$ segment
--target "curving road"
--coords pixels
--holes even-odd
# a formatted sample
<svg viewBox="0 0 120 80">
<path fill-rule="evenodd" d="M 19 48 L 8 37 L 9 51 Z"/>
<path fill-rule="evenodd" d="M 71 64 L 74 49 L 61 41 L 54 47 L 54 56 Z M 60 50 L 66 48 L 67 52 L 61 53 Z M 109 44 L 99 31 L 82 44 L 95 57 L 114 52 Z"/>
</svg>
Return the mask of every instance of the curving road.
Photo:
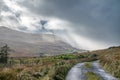
<svg viewBox="0 0 120 80">
<path fill-rule="evenodd" d="M 85 75 L 88 71 L 93 72 L 102 78 L 102 80 L 118 80 L 118 79 L 114 77 L 102 69 L 103 68 L 99 65 L 99 61 L 96 61 L 92 63 L 92 68 L 89 69 L 85 68 L 84 64 L 85 66 L 85 63 L 80 63 L 74 66 L 69 72 L 66 78 L 66 80 L 87 80 L 87 76 Z"/>
</svg>

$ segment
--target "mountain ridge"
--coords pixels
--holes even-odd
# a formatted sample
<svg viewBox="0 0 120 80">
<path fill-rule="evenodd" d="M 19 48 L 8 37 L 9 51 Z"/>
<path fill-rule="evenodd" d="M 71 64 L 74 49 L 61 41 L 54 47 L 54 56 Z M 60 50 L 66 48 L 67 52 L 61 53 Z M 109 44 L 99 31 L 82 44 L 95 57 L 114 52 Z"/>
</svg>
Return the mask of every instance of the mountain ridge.
<svg viewBox="0 0 120 80">
<path fill-rule="evenodd" d="M 4 27 L 0 27 L 0 43 L 4 43 L 8 44 L 8 47 L 9 45 L 11 49 L 10 56 L 13 57 L 29 57 L 40 56 L 40 53 L 44 53 L 44 55 L 49 55 L 47 56 L 56 55 L 67 53 L 70 53 L 74 51 L 81 51 L 83 50 L 79 50 L 73 47 L 65 42 L 55 35 L 51 34 L 39 34 L 27 33 L 14 30 Z"/>
</svg>

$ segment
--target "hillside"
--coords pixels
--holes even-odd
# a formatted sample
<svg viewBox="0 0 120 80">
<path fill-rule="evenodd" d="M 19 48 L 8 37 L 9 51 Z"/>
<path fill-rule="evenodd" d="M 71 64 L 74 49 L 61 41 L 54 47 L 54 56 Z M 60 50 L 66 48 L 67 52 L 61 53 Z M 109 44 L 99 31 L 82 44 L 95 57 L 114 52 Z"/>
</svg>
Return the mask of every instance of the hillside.
<svg viewBox="0 0 120 80">
<path fill-rule="evenodd" d="M 44 55 L 56 55 L 65 53 L 69 53 L 77 50 L 78 51 L 76 48 L 74 48 L 60 39 L 60 38 L 54 35 L 50 34 L 40 34 L 26 33 L 13 30 L 9 29 L 5 27 L 0 27 L 0 44 L 7 43 L 8 45 L 11 49 L 10 56 L 15 57 L 31 57 L 38 56 L 41 54 L 39 53 L 44 53 Z"/>
<path fill-rule="evenodd" d="M 120 79 L 120 46 L 113 46 L 115 47 L 111 47 L 107 49 L 100 50 L 89 52 L 91 54 L 97 54 L 98 56 L 99 61 L 100 59 L 100 63 L 104 69 L 110 73 L 114 76 Z"/>
<path fill-rule="evenodd" d="M 102 50 L 97 53 L 101 53 L 100 60 L 101 65 L 105 68 L 103 69 L 105 69 L 109 72 L 116 77 L 118 77 L 120 80 L 120 46 L 116 47 L 110 47 L 110 48 L 106 50 Z"/>
<path fill-rule="evenodd" d="M 117 78 L 120 78 L 120 57 L 119 59 L 120 53 L 120 47 L 112 47 L 107 49 L 94 51 L 81 53 L 75 54 L 66 54 L 54 56 L 47 57 L 25 58 L 9 58 L 9 62 L 8 60 L 9 66 L 5 67 L 7 65 L 2 65 L 1 63 L 0 68 L 1 72 L 0 73 L 0 79 L 3 80 L 18 80 L 22 79 L 24 80 L 28 79 L 35 80 L 67 80 L 65 79 L 69 71 L 72 67 L 78 63 L 85 63 L 85 67 L 86 67 L 88 71 L 90 69 L 88 68 L 95 69 L 97 68 L 90 68 L 92 67 L 91 63 L 95 61 L 96 63 L 96 60 L 100 60 L 100 63 L 104 68 L 107 72 L 107 73 L 109 72 Z M 89 79 L 87 80 L 104 80 L 102 79 L 98 76 L 100 75 L 94 75 L 96 74 L 90 72 L 85 75 L 87 75 Z M 105 72 L 102 70 L 98 71 L 96 72 Z M 75 68 L 79 68 L 81 67 L 77 67 Z M 105 80 L 109 80 L 109 79 L 105 79 Z M 116 80 L 117 79 L 113 79 L 112 80 Z M 105 76 L 107 75 L 102 74 Z M 83 67 L 82 70 L 84 69 Z M 75 71 L 76 72 L 79 70 Z"/>
</svg>

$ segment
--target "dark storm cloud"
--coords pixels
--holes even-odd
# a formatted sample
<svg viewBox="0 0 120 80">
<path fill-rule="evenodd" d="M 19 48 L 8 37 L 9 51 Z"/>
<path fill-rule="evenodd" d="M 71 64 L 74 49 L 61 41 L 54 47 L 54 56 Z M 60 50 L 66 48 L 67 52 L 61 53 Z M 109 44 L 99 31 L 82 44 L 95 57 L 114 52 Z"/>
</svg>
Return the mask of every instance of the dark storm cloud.
<svg viewBox="0 0 120 80">
<path fill-rule="evenodd" d="M 22 0 L 24 1 L 19 1 L 19 5 L 20 4 L 24 6 L 33 13 L 47 17 L 54 17 L 58 18 L 62 20 L 65 20 L 71 23 L 73 25 L 69 26 L 75 29 L 75 32 L 80 35 L 91 38 L 91 39 L 101 41 L 107 42 L 120 43 L 120 36 L 119 38 L 120 30 L 120 0 Z M 6 11 L 11 12 L 11 10 L 6 6 L 4 4 L 2 1 L 3 0 L 0 0 L 0 9 L 2 9 L 2 11 Z M 10 19 L 15 20 L 20 18 L 20 14 L 19 12 L 17 13 L 13 13 L 14 15 L 13 17 L 9 17 Z M 25 29 L 24 27 L 20 29 Z M 1 16 L 0 19 L 1 21 Z"/>
<path fill-rule="evenodd" d="M 26 6 L 32 11 L 36 12 L 38 14 L 45 16 L 51 17 L 55 17 L 66 20 L 73 24 L 74 25 L 73 27 L 76 31 L 77 33 L 94 39 L 99 40 L 104 40 L 113 42 L 116 41 L 120 41 L 120 36 L 119 38 L 120 32 L 120 0 L 43 0 L 41 4 L 41 0 L 32 0 L 28 2 L 29 1 L 25 0 L 25 2 L 21 3 L 22 5 Z M 82 29 L 80 28 L 84 28 L 84 32 Z M 32 1 L 34 2 L 31 2 Z"/>
</svg>

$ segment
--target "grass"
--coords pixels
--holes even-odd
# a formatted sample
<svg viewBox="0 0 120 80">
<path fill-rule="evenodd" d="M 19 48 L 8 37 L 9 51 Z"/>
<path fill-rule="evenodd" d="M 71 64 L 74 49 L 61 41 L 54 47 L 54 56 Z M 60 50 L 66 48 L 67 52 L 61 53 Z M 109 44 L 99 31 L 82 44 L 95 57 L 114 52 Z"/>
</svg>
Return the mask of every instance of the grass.
<svg viewBox="0 0 120 80">
<path fill-rule="evenodd" d="M 88 72 L 86 73 L 87 77 L 87 80 L 101 80 L 103 79 L 96 74 L 92 72 Z"/>
<path fill-rule="evenodd" d="M 120 46 L 116 47 L 111 47 L 107 49 L 94 51 L 88 53 L 90 54 L 93 53 L 91 54 L 95 54 L 99 57 L 98 58 L 100 61 L 101 66 L 108 72 L 112 74 L 114 76 L 118 78 L 119 78 L 119 80 L 120 80 L 120 50 Z"/>
<path fill-rule="evenodd" d="M 112 74 L 114 76 L 120 79 L 120 47 L 113 47 L 115 48 L 110 48 L 106 50 L 102 51 L 104 50 L 100 51 L 102 53 L 100 57 L 100 62 L 101 64 L 104 68 L 106 70 Z"/>
<path fill-rule="evenodd" d="M 112 48 L 107 49 L 103 50 L 100 50 L 89 52 L 74 54 L 68 54 L 53 56 L 49 57 L 45 57 L 39 58 L 41 57 L 31 58 L 11 58 L 9 59 L 9 63 L 7 65 L 1 64 L 0 65 L 0 80 L 65 80 L 65 78 L 68 72 L 71 68 L 73 66 L 78 63 L 83 62 L 87 62 L 86 65 L 85 63 L 86 68 L 91 68 L 91 63 L 88 63 L 91 61 L 93 61 L 99 59 L 100 61 L 100 63 L 106 71 L 110 72 L 112 75 L 118 78 L 120 78 L 120 47 L 114 47 Z M 93 73 L 89 72 L 88 71 L 87 76 L 90 78 L 87 80 L 99 80 L 99 77 Z"/>
<path fill-rule="evenodd" d="M 92 63 L 90 62 L 86 62 L 85 65 L 86 68 L 92 68 Z"/>
<path fill-rule="evenodd" d="M 0 80 L 65 80 L 65 78 L 68 72 L 71 68 L 73 66 L 76 64 L 81 62 L 92 61 L 96 60 L 96 57 L 90 56 L 90 54 L 86 54 L 88 53 L 84 54 L 67 54 L 55 56 L 48 57 L 44 57 L 40 58 L 41 57 L 31 58 L 10 58 L 8 64 L 6 66 L 1 65 L 0 70 L 1 70 L 0 73 Z"/>
<path fill-rule="evenodd" d="M 87 80 L 102 80 L 102 78 L 96 74 L 92 72 L 88 71 L 86 74 L 87 78 Z M 86 62 L 85 64 L 85 68 L 89 69 L 92 68 L 92 62 Z"/>
</svg>

